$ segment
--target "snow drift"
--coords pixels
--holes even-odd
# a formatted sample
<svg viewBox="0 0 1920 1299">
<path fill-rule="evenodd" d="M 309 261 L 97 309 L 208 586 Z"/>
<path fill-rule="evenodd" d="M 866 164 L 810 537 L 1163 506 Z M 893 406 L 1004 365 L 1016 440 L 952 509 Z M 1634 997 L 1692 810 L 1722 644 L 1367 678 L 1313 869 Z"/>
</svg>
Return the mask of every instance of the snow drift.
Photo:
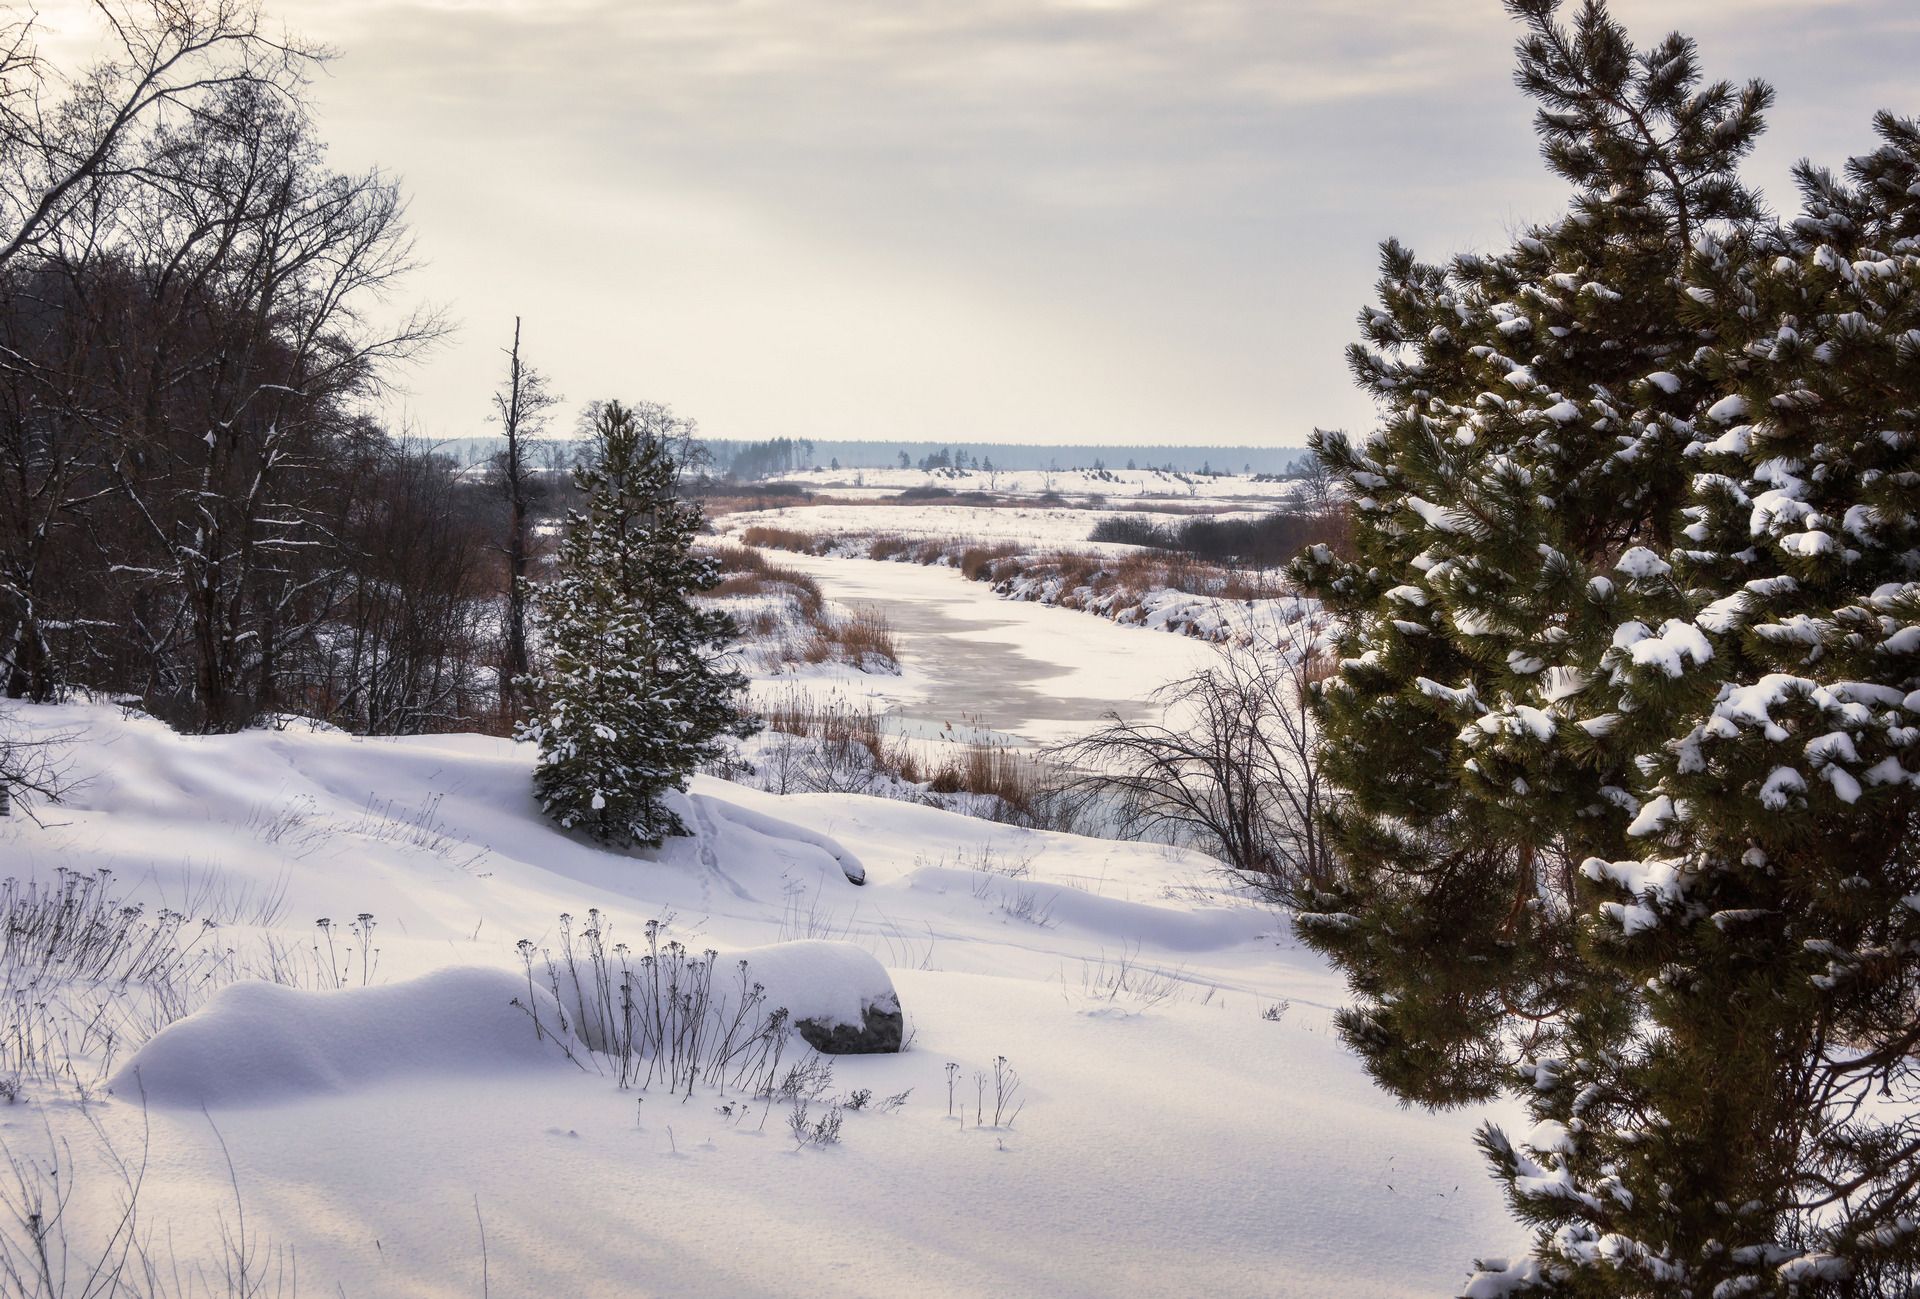
<svg viewBox="0 0 1920 1299">
<path fill-rule="evenodd" d="M 112 1090 L 121 1097 L 143 1096 L 149 1104 L 186 1107 L 259 1105 L 355 1089 L 403 1075 L 492 1073 L 515 1068 L 568 1067 L 551 1029 L 560 1020 L 551 995 L 504 971 L 454 966 L 396 985 L 315 992 L 255 980 L 228 986 L 199 1011 L 168 1026 L 144 1045 L 112 1079 Z M 538 1039 L 527 1007 L 531 995 L 546 1037 Z"/>
</svg>

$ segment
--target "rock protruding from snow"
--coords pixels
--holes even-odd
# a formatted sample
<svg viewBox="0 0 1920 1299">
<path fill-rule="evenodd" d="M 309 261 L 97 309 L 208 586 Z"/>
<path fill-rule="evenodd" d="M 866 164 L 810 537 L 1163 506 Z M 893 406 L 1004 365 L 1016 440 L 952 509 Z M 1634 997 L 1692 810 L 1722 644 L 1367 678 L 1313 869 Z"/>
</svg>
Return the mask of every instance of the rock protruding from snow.
<svg viewBox="0 0 1920 1299">
<path fill-rule="evenodd" d="M 395 985 L 313 992 L 254 980 L 223 988 L 201 1009 L 167 1027 L 145 1044 L 111 1080 L 115 1094 L 163 1106 L 255 1106 L 350 1090 L 403 1076 L 495 1072 L 510 1068 L 569 1067 L 554 1039 L 561 1015 L 550 994 L 505 971 L 456 966 Z M 530 1000 L 539 1017 L 539 1033 L 528 1008 Z"/>
<path fill-rule="evenodd" d="M 787 1009 L 793 1027 L 809 1045 L 826 1054 L 894 1053 L 902 1048 L 904 1022 L 900 1001 L 887 971 L 872 954 L 852 943 L 807 939 L 731 953 L 726 959 L 746 961 L 750 980 L 765 987 L 765 1010 Z"/>
<path fill-rule="evenodd" d="M 823 1054 L 893 1054 L 902 1050 L 904 1035 L 904 1015 L 896 996 L 867 1005 L 859 1025 L 830 1023 L 817 1019 L 805 1019 L 796 1022 L 796 1029 L 808 1044 Z"/>
</svg>

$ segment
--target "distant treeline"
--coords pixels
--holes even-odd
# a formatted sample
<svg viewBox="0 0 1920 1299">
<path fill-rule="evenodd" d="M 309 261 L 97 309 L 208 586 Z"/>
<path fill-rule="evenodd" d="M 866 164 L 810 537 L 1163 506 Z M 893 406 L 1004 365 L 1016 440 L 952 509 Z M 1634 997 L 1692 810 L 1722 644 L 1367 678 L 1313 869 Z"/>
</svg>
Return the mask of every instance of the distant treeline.
<svg viewBox="0 0 1920 1299">
<path fill-rule="evenodd" d="M 1306 452 L 1298 446 L 1197 446 L 1096 444 L 1044 445 L 1010 443 L 803 439 L 778 439 L 768 442 L 706 438 L 716 466 L 726 466 L 743 449 L 781 444 L 808 448 L 805 467 L 831 468 L 835 463 L 848 470 L 900 467 L 903 453 L 908 465 L 938 464 L 944 451 L 952 464 L 964 452 L 970 468 L 976 461 L 983 468 L 990 462 L 998 470 L 1066 470 L 1078 468 L 1170 468 L 1176 472 L 1280 473 Z"/>
<path fill-rule="evenodd" d="M 1092 469 L 1167 469 L 1183 473 L 1282 473 L 1306 454 L 1300 447 L 1166 446 L 1086 445 L 1056 446 L 1021 444 L 896 441 L 844 441 L 795 438 L 755 440 L 703 439 L 712 473 L 740 478 L 762 478 L 809 468 L 856 470 L 901 467 L 904 454 L 908 468 L 958 467 L 964 455 L 965 467 L 1006 471 Z M 435 440 L 432 449 L 462 465 L 484 465 L 500 452 L 501 439 L 496 435 Z"/>
</svg>

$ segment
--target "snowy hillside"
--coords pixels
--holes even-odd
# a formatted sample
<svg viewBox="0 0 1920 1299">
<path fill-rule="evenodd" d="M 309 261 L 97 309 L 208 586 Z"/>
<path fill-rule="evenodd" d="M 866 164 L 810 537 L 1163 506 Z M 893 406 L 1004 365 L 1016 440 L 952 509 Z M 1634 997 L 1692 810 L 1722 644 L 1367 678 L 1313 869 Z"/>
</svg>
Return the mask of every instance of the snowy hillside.
<svg viewBox="0 0 1920 1299">
<path fill-rule="evenodd" d="M 242 1228 L 256 1268 L 297 1258 L 299 1283 L 316 1293 L 477 1295 L 496 1294 L 1430 1295 L 1486 1242 L 1514 1237 L 1468 1138 L 1476 1116 L 1397 1109 L 1328 1033 L 1342 987 L 1268 906 L 1225 889 L 1210 860 L 1171 849 L 1046 834 L 848 794 L 780 798 L 702 777 L 682 810 L 698 833 L 649 856 L 602 852 L 542 821 L 529 794 L 530 749 L 479 736 L 368 740 L 304 727 L 193 739 L 101 707 L 24 709 L 35 734 L 68 733 L 69 802 L 0 822 L 0 860 L 21 885 L 92 875 L 156 923 L 168 911 L 201 961 L 167 1004 L 72 975 L 48 1001 L 73 1072 L 49 1076 L 50 1052 L 7 1060 L 25 1095 L 0 1128 L 16 1161 L 71 1146 L 68 1231 L 76 1261 L 107 1237 L 129 1187 L 112 1163 L 147 1164 L 136 1207 L 151 1250 L 214 1266 Z M 672 941 L 745 958 L 795 1014 L 847 1018 L 896 990 L 909 1036 L 904 1054 L 835 1056 L 818 1104 L 910 1094 L 893 1110 L 843 1108 L 837 1142 L 796 1142 L 783 1104 L 703 1082 L 680 1094 L 620 1083 L 614 1057 L 563 1042 L 539 951 L 559 952 L 564 914 L 571 939 L 595 925 L 606 945 Z M 95 1003 L 111 1004 L 112 1035 L 75 1027 Z M 29 966 L 16 939 L 5 966 L 17 987 Z M 797 1034 L 781 1045 L 790 1063 L 811 1055 Z"/>
</svg>

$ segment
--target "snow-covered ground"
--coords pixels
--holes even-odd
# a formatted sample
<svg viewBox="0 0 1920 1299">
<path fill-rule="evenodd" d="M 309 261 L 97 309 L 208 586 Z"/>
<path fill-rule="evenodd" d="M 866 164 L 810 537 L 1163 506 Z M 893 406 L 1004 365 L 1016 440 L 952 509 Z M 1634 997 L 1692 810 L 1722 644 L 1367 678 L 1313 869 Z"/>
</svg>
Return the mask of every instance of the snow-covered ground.
<svg viewBox="0 0 1920 1299">
<path fill-rule="evenodd" d="M 540 1294 L 1426 1295 L 1460 1283 L 1473 1256 L 1518 1240 L 1468 1138 L 1475 1116 L 1407 1112 L 1374 1089 L 1328 1031 L 1342 985 L 1266 905 L 1224 889 L 1209 860 L 1167 848 L 1047 835 L 854 795 L 775 797 L 702 777 L 683 810 L 697 834 L 650 855 L 604 853 L 542 822 L 529 792 L 530 749 L 477 735 L 378 741 L 303 729 L 192 739 L 105 708 L 22 709 L 35 731 L 84 731 L 67 745 L 77 786 L 68 804 L 0 822 L 0 863 L 21 880 L 108 869 L 129 899 L 173 910 L 227 971 L 186 998 L 200 1008 L 144 1057 L 168 1077 L 145 1106 L 128 1083 L 148 1026 L 127 1026 L 109 1061 L 99 1039 L 73 1040 L 94 1099 L 82 1109 L 69 1085 L 29 1076 L 23 1104 L 0 1110 L 0 1134 L 17 1159 L 67 1143 L 74 1258 L 115 1220 L 125 1190 L 103 1147 L 142 1174 L 138 1220 L 158 1253 L 219 1261 L 221 1237 L 245 1231 L 263 1265 L 272 1247 L 296 1250 L 302 1290 L 353 1295 L 480 1295 Z M 516 940 L 553 949 L 562 912 L 584 926 L 593 907 L 611 939 L 641 945 L 649 918 L 692 948 L 735 952 L 792 939 L 840 939 L 877 957 L 904 1005 L 912 1040 L 904 1055 L 834 1057 L 833 1093 L 913 1094 L 895 1113 L 847 1112 L 839 1144 L 797 1149 L 779 1114 L 703 1087 L 687 1098 L 618 1088 L 604 1061 L 547 1050 L 505 994 L 525 976 Z M 1093 652 L 1048 689 L 1111 696 L 1126 657 Z M 992 1073 L 1002 1056 L 1022 1079 L 1017 1120 L 994 1125 Z M 1077 632 L 1131 638 L 1135 650 L 1174 653 L 1188 643 L 1079 618 Z M 275 963 L 298 989 L 212 990 Z M 235 1042 L 251 1076 L 229 1086 Z"/>
<path fill-rule="evenodd" d="M 890 536 L 914 540 L 963 540 L 988 545 L 1011 542 L 1033 551 L 1066 550 L 1119 556 L 1140 549 L 1132 545 L 1091 541 L 1090 534 L 1099 522 L 1119 514 L 1134 514 L 1156 523 L 1176 525 L 1200 513 L 1214 520 L 1256 520 L 1271 512 L 1273 507 L 1237 508 L 1217 499 L 1178 512 L 1126 510 L 1123 502 L 1101 509 L 1033 504 L 982 505 L 948 504 L 932 501 L 903 504 L 848 503 L 773 507 L 722 515 L 712 520 L 716 533 L 736 540 L 748 527 L 763 526 L 805 533 L 812 537 L 848 539 Z"/>
</svg>

